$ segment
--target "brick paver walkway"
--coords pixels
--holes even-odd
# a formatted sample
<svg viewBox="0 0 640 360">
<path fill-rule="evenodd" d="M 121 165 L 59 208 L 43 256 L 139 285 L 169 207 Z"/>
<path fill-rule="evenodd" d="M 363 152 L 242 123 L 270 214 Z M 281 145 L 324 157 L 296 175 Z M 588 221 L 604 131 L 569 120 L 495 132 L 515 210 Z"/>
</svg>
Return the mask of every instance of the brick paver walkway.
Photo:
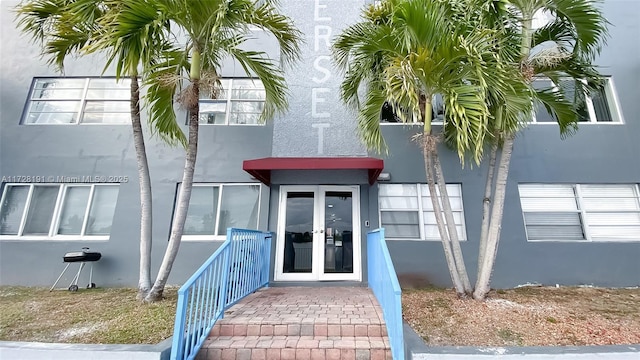
<svg viewBox="0 0 640 360">
<path fill-rule="evenodd" d="M 257 291 L 229 309 L 214 328 L 198 356 L 199 360 L 238 359 L 310 360 L 323 359 L 376 360 L 391 359 L 389 344 L 382 312 L 371 290 L 363 287 L 272 287 Z"/>
</svg>

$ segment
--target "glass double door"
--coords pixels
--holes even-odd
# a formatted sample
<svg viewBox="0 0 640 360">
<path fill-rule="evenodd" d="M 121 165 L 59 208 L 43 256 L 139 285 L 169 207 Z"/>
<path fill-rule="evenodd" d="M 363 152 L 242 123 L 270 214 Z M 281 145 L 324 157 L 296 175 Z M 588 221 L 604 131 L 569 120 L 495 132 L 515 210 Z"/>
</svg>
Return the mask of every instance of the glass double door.
<svg viewBox="0 0 640 360">
<path fill-rule="evenodd" d="M 277 233 L 277 248 L 275 281 L 349 280 L 361 281 L 359 198 L 359 186 L 281 186 L 279 209 L 279 221 Z"/>
</svg>

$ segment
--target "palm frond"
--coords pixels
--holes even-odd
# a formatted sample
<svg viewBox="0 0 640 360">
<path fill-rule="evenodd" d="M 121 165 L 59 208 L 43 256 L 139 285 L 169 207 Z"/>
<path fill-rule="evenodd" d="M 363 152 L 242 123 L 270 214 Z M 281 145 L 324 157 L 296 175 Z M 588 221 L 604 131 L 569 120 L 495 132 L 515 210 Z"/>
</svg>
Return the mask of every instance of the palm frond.
<svg viewBox="0 0 640 360">
<path fill-rule="evenodd" d="M 271 119 L 278 113 L 284 112 L 288 105 L 286 83 L 281 69 L 270 59 L 262 52 L 244 50 L 237 48 L 229 49 L 231 55 L 238 61 L 249 76 L 257 76 L 262 82 L 266 94 L 264 108 L 260 118 L 263 121 Z"/>
<path fill-rule="evenodd" d="M 555 0 L 548 2 L 546 7 L 550 10 L 555 13 L 558 20 L 563 21 L 566 27 L 572 28 L 574 32 L 575 49 L 588 59 L 593 60 L 599 53 L 606 41 L 608 34 L 607 26 L 609 23 L 603 15 L 600 9 L 595 5 L 600 2 L 596 0 Z"/>
<path fill-rule="evenodd" d="M 600 74 L 598 70 L 592 63 L 572 54 L 573 55 L 552 66 L 540 66 L 535 69 L 536 73 L 546 76 L 553 79 L 570 78 L 580 80 L 584 85 L 583 90 L 587 92 L 591 92 L 599 90 L 604 86 L 605 82 L 604 77 Z"/>
<path fill-rule="evenodd" d="M 562 49 L 566 51 L 570 52 L 575 42 L 575 35 L 572 27 L 568 26 L 567 22 L 560 19 L 555 19 L 555 20 L 534 31 L 533 37 L 532 48 L 539 46 L 547 42 L 552 42 Z"/>
<path fill-rule="evenodd" d="M 40 43 L 44 42 L 47 35 L 53 31 L 57 21 L 64 12 L 67 4 L 67 0 L 34 0 L 19 5 L 14 8 L 18 27 L 23 33 L 29 34 L 34 42 Z"/>
<path fill-rule="evenodd" d="M 468 152 L 477 165 L 482 160 L 484 140 L 487 133 L 489 115 L 489 111 L 485 101 L 485 93 L 479 86 L 460 85 L 451 87 L 443 95 L 445 102 L 445 129 L 454 128 L 456 149 L 463 166 L 465 157 Z"/>
<path fill-rule="evenodd" d="M 411 62 L 407 59 L 400 58 L 396 58 L 389 62 L 388 67 L 384 70 L 385 78 L 384 88 L 387 101 L 392 107 L 400 120 L 405 123 L 414 123 L 422 121 L 423 110 L 420 106 L 420 95 L 431 96 L 431 94 L 425 94 L 420 83 Z"/>
<path fill-rule="evenodd" d="M 357 23 L 345 29 L 343 33 L 338 36 L 332 48 L 334 62 L 345 74 L 345 78 L 341 85 L 341 98 L 349 107 L 357 107 L 360 103 L 360 92 L 363 84 L 379 80 L 385 66 L 385 54 L 392 53 L 396 50 L 397 44 L 390 28 L 386 25 L 378 26 L 366 23 Z"/>
<path fill-rule="evenodd" d="M 146 104 L 149 114 L 149 120 L 152 134 L 159 136 L 161 139 L 171 145 L 180 144 L 185 147 L 187 146 L 187 139 L 176 119 L 174 97 L 181 84 L 184 80 L 180 75 L 183 64 L 182 52 L 177 51 L 173 52 L 166 52 L 164 61 L 157 64 L 153 65 L 145 78 L 144 83 L 147 87 L 147 93 L 145 94 Z"/>
<path fill-rule="evenodd" d="M 95 37 L 97 29 L 96 19 L 102 16 L 102 9 L 95 1 L 79 0 L 72 1 L 68 0 L 35 0 L 16 7 L 18 25 L 23 32 L 31 36 L 32 40 L 40 45 L 43 49 L 41 54 L 48 64 L 55 66 L 58 70 L 64 71 L 64 59 L 71 55 L 79 55 L 82 49 L 88 45 Z"/>
<path fill-rule="evenodd" d="M 246 13 L 246 20 L 247 24 L 253 25 L 268 32 L 275 37 L 278 42 L 280 49 L 280 60 L 284 65 L 289 65 L 293 62 L 298 60 L 300 56 L 300 44 L 302 41 L 302 34 L 294 25 L 291 19 L 277 12 L 273 3 L 269 2 L 265 2 L 254 11 Z"/>
<path fill-rule="evenodd" d="M 536 102 L 541 103 L 549 113 L 556 121 L 559 125 L 560 131 L 560 135 L 564 138 L 573 135 L 578 129 L 577 124 L 579 117 L 573 103 L 567 100 L 562 91 L 555 89 L 542 89 L 535 92 Z"/>
<path fill-rule="evenodd" d="M 107 0 L 109 9 L 101 19 L 101 30 L 99 39 L 86 50 L 90 52 L 107 50 L 108 54 L 105 69 L 114 64 L 117 77 L 133 75 L 137 74 L 140 66 L 145 67 L 149 66 L 162 50 L 167 42 L 166 32 L 169 26 L 167 19 L 162 17 L 154 2 L 146 0 L 141 1 L 121 0 Z"/>
<path fill-rule="evenodd" d="M 387 153 L 388 149 L 381 132 L 380 125 L 380 116 L 381 110 L 386 101 L 386 97 L 381 84 L 371 84 L 371 91 L 368 91 L 361 107 L 357 117 L 359 133 L 362 140 L 366 147 L 382 154 Z"/>
<path fill-rule="evenodd" d="M 64 71 L 64 62 L 67 57 L 71 55 L 76 55 L 80 54 L 82 50 L 91 41 L 91 34 L 85 31 L 79 31 L 73 28 L 70 28 L 51 36 L 44 46 L 43 55 L 48 56 L 47 64 L 55 66 L 60 72 Z"/>
<path fill-rule="evenodd" d="M 372 24 L 363 22 L 352 25 L 348 27 L 340 34 L 336 38 L 332 46 L 332 50 L 334 62 L 340 70 L 345 71 L 349 67 L 350 55 L 355 52 L 356 48 L 364 44 L 373 37 L 373 35 L 379 28 Z"/>
<path fill-rule="evenodd" d="M 95 30 L 97 27 L 97 23 L 104 14 L 105 9 L 107 9 L 107 5 L 103 1 L 89 0 L 67 0 L 68 4 L 67 11 L 65 13 L 68 17 L 71 23 L 81 23 L 93 28 Z"/>
</svg>

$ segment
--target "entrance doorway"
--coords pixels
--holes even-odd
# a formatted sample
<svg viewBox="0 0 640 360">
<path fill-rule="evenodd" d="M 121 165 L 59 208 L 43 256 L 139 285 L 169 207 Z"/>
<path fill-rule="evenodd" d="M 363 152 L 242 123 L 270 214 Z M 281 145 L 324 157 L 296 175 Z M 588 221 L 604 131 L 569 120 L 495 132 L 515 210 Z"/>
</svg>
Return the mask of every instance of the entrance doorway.
<svg viewBox="0 0 640 360">
<path fill-rule="evenodd" d="M 278 219 L 275 281 L 349 280 L 361 281 L 360 203 L 358 186 L 281 186 Z"/>
</svg>

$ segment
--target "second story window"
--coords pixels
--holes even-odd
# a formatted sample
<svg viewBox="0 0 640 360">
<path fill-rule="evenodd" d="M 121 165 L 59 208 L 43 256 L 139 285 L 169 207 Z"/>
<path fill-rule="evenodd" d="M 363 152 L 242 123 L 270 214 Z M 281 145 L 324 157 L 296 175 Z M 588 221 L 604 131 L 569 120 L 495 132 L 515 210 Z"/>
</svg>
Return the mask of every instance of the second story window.
<svg viewBox="0 0 640 360">
<path fill-rule="evenodd" d="M 579 123 L 621 123 L 622 121 L 613 84 L 610 78 L 606 78 L 604 87 L 601 89 L 585 97 L 584 105 L 578 109 L 579 119 Z M 569 79 L 561 80 L 556 84 L 550 78 L 535 78 L 532 85 L 536 90 L 547 89 L 551 89 L 555 91 L 562 91 L 568 101 L 573 102 L 576 98 L 575 86 L 574 81 Z M 535 115 L 533 119 L 533 123 L 556 123 L 556 121 L 541 103 L 535 105 Z"/>
<path fill-rule="evenodd" d="M 381 110 L 380 124 L 386 124 L 417 125 L 423 126 L 423 121 L 417 122 L 413 122 L 404 123 L 389 103 L 385 102 Z M 443 124 L 444 118 L 444 102 L 443 98 L 441 94 L 435 94 L 432 98 L 432 124 L 440 125 Z M 423 107 L 424 102 L 421 102 L 421 106 Z"/>
<path fill-rule="evenodd" d="M 130 124 L 130 79 L 122 79 L 118 82 L 113 78 L 36 78 L 33 82 L 22 124 Z"/>
<path fill-rule="evenodd" d="M 259 119 L 264 107 L 265 97 L 266 96 L 264 87 L 260 80 L 256 79 L 222 79 L 222 90 L 216 99 L 200 98 L 200 124 L 229 125 L 256 125 L 260 124 Z"/>
</svg>

